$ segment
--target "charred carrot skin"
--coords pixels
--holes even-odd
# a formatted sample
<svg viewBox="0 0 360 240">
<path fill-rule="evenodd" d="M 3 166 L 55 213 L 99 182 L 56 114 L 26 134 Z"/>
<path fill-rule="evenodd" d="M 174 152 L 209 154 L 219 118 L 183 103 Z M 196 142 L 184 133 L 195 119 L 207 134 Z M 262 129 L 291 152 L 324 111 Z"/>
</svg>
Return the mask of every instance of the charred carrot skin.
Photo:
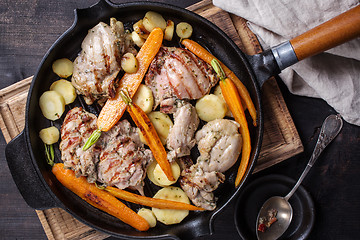
<svg viewBox="0 0 360 240">
<path fill-rule="evenodd" d="M 119 91 L 125 104 L 127 104 L 127 108 L 126 108 L 134 122 L 140 130 L 144 137 L 155 159 L 167 177 L 171 181 L 175 181 L 175 178 L 173 176 L 170 164 L 167 158 L 167 154 L 165 149 L 157 133 L 155 128 L 145 112 L 138 106 L 134 103 L 132 101 L 126 91 Z"/>
<path fill-rule="evenodd" d="M 156 55 L 160 48 L 163 40 L 163 31 L 159 28 L 155 28 L 150 34 L 144 44 L 141 48 L 136 57 L 139 64 L 139 68 L 137 72 L 133 73 L 125 73 L 120 82 L 116 94 L 114 98 L 108 99 L 105 105 L 102 109 L 98 118 L 97 123 L 98 129 L 101 129 L 101 131 L 107 131 L 111 129 L 119 120 L 123 114 L 126 108 L 126 104 L 122 100 L 120 94 L 120 90 L 127 90 L 131 98 L 133 97 L 137 90 L 149 66 L 153 59 Z"/>
<path fill-rule="evenodd" d="M 149 229 L 149 225 L 147 221 L 109 193 L 96 187 L 95 184 L 88 183 L 85 177 L 76 177 L 74 171 L 69 169 L 65 169 L 63 163 L 57 163 L 53 166 L 52 171 L 53 173 L 59 181 L 67 188 L 73 192 L 87 202 L 93 206 L 118 218 L 124 222 L 135 228 L 140 231 L 145 231 Z"/>
<path fill-rule="evenodd" d="M 247 108 L 253 120 L 253 125 L 257 127 L 257 116 L 255 107 L 252 101 L 249 93 L 245 86 L 230 69 L 225 66 L 222 62 L 217 59 L 210 53 L 204 48 L 201 45 L 194 41 L 189 39 L 184 39 L 181 43 L 190 51 L 203 60 L 209 64 L 211 64 L 212 59 L 216 59 L 220 64 L 226 75 L 235 85 L 240 95 L 242 100 L 244 101 Z"/>
<path fill-rule="evenodd" d="M 235 181 L 235 186 L 238 187 L 245 173 L 249 162 L 251 150 L 251 142 L 249 130 L 244 110 L 242 106 L 241 99 L 239 94 L 237 88 L 231 79 L 227 78 L 219 62 L 214 58 L 211 63 L 214 69 L 220 77 L 220 85 L 223 96 L 230 109 L 230 110 L 233 115 L 235 119 L 240 125 L 240 131 L 243 140 L 241 156 L 241 161 L 239 166 L 237 175 Z"/>
<path fill-rule="evenodd" d="M 104 189 L 107 191 L 112 195 L 118 198 L 123 200 L 141 205 L 157 208 L 164 209 L 169 209 L 190 210 L 195 210 L 202 211 L 205 209 L 189 204 L 168 200 L 152 198 L 136 194 L 120 189 L 113 187 L 108 186 Z"/>
</svg>

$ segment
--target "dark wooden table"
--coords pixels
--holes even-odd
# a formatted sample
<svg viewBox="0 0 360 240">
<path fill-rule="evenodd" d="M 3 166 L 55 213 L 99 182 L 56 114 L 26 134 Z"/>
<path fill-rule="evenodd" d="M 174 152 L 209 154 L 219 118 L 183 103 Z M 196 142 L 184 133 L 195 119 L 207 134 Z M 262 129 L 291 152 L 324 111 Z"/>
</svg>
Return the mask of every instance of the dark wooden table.
<svg viewBox="0 0 360 240">
<path fill-rule="evenodd" d="M 309 191 L 314 201 L 316 210 L 316 219 L 314 227 L 309 239 L 359 239 L 360 213 L 360 185 L 359 181 L 360 169 L 360 127 L 345 123 L 341 133 L 319 159 L 303 183 L 304 187 Z M 97 2 L 96 0 L 86 1 L 67 0 L 63 1 L 49 0 L 30 0 L 20 1 L 1 1 L 0 6 L 0 88 L 6 87 L 34 74 L 43 56 L 52 44 L 73 22 L 73 9 L 87 7 Z M 285 86 L 278 80 L 281 89 L 305 148 L 305 152 L 293 158 L 254 175 L 251 179 L 264 175 L 275 173 L 282 174 L 295 179 L 299 177 L 305 166 L 314 146 L 322 121 L 330 114 L 336 112 L 322 100 L 296 96 L 288 92 Z M 0 239 L 44 239 L 46 236 L 34 210 L 27 206 L 17 189 L 13 181 L 7 165 L 4 152 L 6 144 L 3 136 L 0 136 Z M 234 202 L 215 220 L 215 235 L 200 239 L 239 239 L 233 219 Z M 193 4 L 197 0 L 162 0 L 165 2 L 183 7 Z"/>
</svg>

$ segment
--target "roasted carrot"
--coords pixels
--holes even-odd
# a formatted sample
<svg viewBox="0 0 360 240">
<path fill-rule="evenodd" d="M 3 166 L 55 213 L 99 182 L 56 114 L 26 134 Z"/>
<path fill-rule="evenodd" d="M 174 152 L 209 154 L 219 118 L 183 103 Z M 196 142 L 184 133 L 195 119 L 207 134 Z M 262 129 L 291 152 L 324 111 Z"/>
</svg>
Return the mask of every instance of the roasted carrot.
<svg viewBox="0 0 360 240">
<path fill-rule="evenodd" d="M 137 72 L 132 74 L 126 73 L 124 75 L 120 81 L 119 86 L 115 97 L 107 100 L 106 104 L 102 109 L 98 118 L 97 123 L 98 128 L 104 131 L 108 131 L 112 126 L 116 124 L 123 114 L 126 108 L 126 104 L 122 100 L 120 93 L 121 90 L 126 90 L 129 92 L 129 96 L 132 98 L 136 92 L 149 66 L 153 59 L 156 55 L 160 48 L 163 40 L 163 31 L 159 28 L 155 28 L 150 34 L 141 48 L 136 57 L 139 64 L 139 68 Z"/>
<path fill-rule="evenodd" d="M 153 59 L 156 55 L 160 48 L 163 40 L 163 31 L 159 28 L 154 28 L 141 48 L 136 57 L 138 61 L 139 67 L 136 73 L 125 73 L 121 79 L 117 88 L 115 97 L 107 100 L 104 106 L 101 111 L 97 120 L 97 125 L 98 129 L 94 131 L 87 141 L 83 147 L 83 150 L 86 150 L 92 146 L 100 137 L 102 131 L 108 131 L 119 121 L 123 114 L 126 108 L 126 104 L 122 100 L 120 95 L 120 91 L 127 89 L 131 98 L 134 96 L 149 66 Z"/>
<path fill-rule="evenodd" d="M 251 143 L 249 130 L 248 126 L 243 107 L 242 106 L 240 97 L 237 89 L 235 85 L 232 80 L 227 77 L 226 76 L 219 62 L 215 59 L 211 60 L 211 64 L 219 76 L 220 78 L 220 85 L 223 96 L 230 109 L 230 110 L 233 115 L 235 119 L 240 125 L 240 132 L 243 138 L 241 162 L 240 163 L 235 181 L 235 187 L 239 186 L 240 182 L 242 179 L 246 171 L 249 162 L 251 150 Z"/>
<path fill-rule="evenodd" d="M 144 111 L 140 107 L 133 103 L 127 92 L 120 90 L 120 94 L 123 100 L 127 106 L 127 110 L 135 123 L 140 130 L 144 137 L 155 159 L 167 177 L 171 181 L 175 181 L 172 172 L 170 164 L 167 158 L 167 154 L 165 149 L 157 133 L 155 128 L 150 120 Z"/>
<path fill-rule="evenodd" d="M 133 227 L 140 231 L 145 231 L 149 229 L 149 225 L 147 221 L 132 210 L 116 198 L 107 192 L 96 187 L 95 184 L 88 183 L 85 177 L 76 177 L 74 171 L 69 169 L 65 169 L 63 163 L 58 163 L 53 166 L 52 171 L 58 180 L 67 188 L 73 192 L 87 202 L 93 206 L 114 216 Z"/>
<path fill-rule="evenodd" d="M 130 202 L 146 206 L 163 209 L 170 209 L 191 210 L 199 210 L 201 211 L 205 209 L 198 207 L 197 207 L 193 205 L 169 200 L 160 199 L 143 196 L 136 194 L 120 189 L 113 187 L 108 186 L 104 189 L 107 191 L 112 195 L 120 199 Z"/>
<path fill-rule="evenodd" d="M 199 44 L 192 40 L 188 39 L 184 39 L 181 43 L 190 51 L 203 60 L 209 64 L 211 64 L 212 59 L 216 59 L 219 62 L 227 77 L 235 84 L 239 94 L 240 94 L 241 98 L 245 103 L 250 114 L 253 120 L 253 125 L 256 126 L 257 124 L 257 119 L 256 110 L 254 105 L 251 99 L 250 95 L 248 91 L 244 85 L 233 72 L 204 48 Z"/>
</svg>

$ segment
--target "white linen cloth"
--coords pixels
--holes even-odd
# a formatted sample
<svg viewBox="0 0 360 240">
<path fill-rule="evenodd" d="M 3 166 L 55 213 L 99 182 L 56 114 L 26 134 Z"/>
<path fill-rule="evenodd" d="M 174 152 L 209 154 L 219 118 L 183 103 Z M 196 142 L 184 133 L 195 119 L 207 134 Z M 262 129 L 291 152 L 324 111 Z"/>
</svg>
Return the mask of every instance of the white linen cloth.
<svg viewBox="0 0 360 240">
<path fill-rule="evenodd" d="M 339 113 L 348 122 L 356 125 L 360 125 L 360 37 L 343 44 L 330 50 L 299 62 L 282 71 L 280 76 L 292 93 L 298 95 L 311 97 L 322 98 Z M 213 0 L 213 4 L 225 10 L 248 20 L 249 27 L 257 36 L 261 44 L 264 49 L 275 46 L 287 40 L 289 40 L 318 25 L 360 4 L 360 0 L 302 0 L 298 1 L 290 0 Z"/>
</svg>

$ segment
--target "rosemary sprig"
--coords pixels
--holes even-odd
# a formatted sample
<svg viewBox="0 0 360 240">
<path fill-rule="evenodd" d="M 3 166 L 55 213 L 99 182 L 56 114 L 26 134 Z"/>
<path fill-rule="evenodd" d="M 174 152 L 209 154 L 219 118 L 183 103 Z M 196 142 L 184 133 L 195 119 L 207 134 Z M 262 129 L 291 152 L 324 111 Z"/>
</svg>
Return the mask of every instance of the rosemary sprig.
<svg viewBox="0 0 360 240">
<path fill-rule="evenodd" d="M 99 138 L 100 138 L 101 134 L 101 129 L 96 129 L 91 135 L 88 139 L 83 147 L 83 151 L 85 151 L 91 147 L 94 143 L 96 143 Z"/>
<path fill-rule="evenodd" d="M 95 185 L 98 189 L 105 190 L 106 189 L 106 185 L 105 184 L 101 185 L 98 185 L 96 181 L 95 183 Z"/>
<path fill-rule="evenodd" d="M 224 80 L 226 77 L 226 75 L 219 62 L 214 58 L 211 62 L 211 65 L 217 74 L 219 76 L 220 80 Z"/>
<path fill-rule="evenodd" d="M 54 149 L 52 144 L 50 145 L 44 143 L 45 148 L 45 152 L 47 163 L 52 166 L 55 164 L 54 159 Z"/>
<path fill-rule="evenodd" d="M 120 96 L 121 94 L 122 99 L 127 105 L 131 105 L 132 101 L 132 99 L 130 97 L 127 89 L 123 90 L 120 90 Z"/>
</svg>

